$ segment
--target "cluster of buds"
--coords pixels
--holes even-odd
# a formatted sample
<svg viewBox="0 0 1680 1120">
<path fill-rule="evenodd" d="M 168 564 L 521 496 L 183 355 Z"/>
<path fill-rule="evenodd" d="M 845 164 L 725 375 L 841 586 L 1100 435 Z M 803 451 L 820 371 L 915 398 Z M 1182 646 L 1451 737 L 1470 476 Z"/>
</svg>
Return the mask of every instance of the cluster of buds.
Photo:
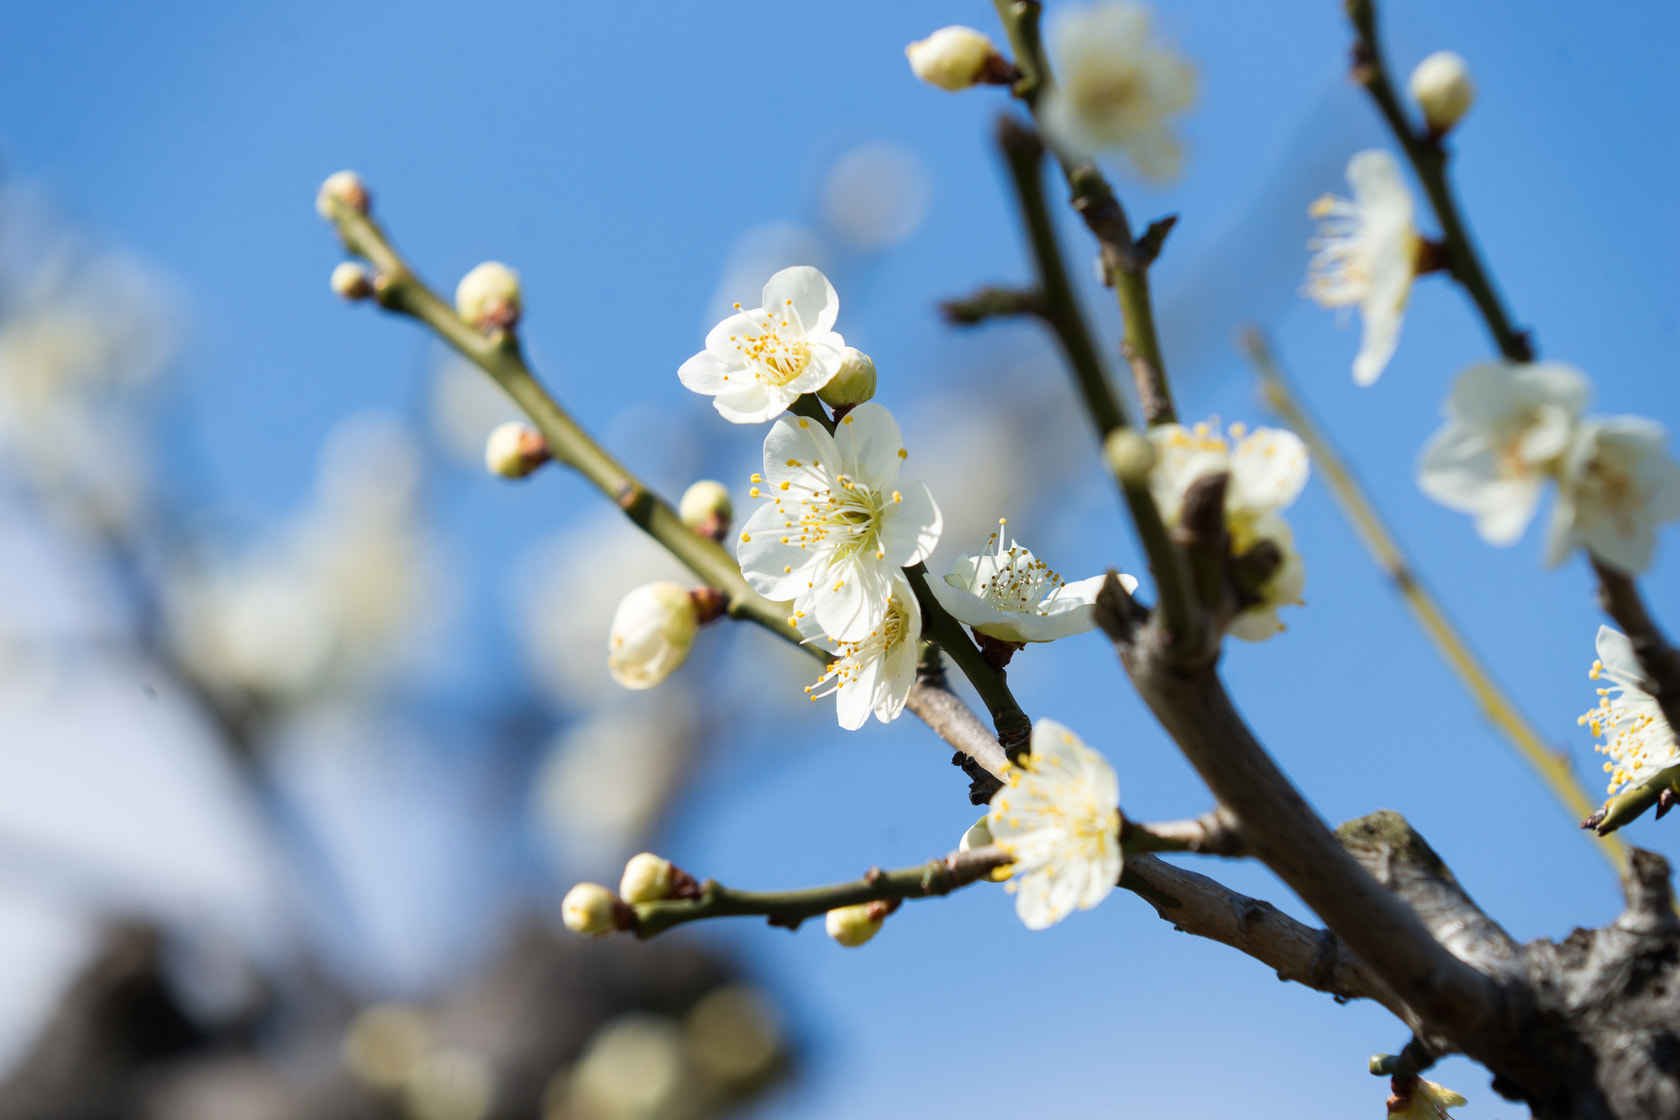
<svg viewBox="0 0 1680 1120">
<path fill-rule="evenodd" d="M 659 901 L 698 897 L 702 889 L 693 877 L 666 859 L 650 852 L 644 852 L 630 858 L 624 869 L 617 894 L 599 883 L 578 883 L 567 894 L 562 903 L 562 920 L 567 928 L 580 935 L 596 937 L 635 929 L 637 920 L 633 906 Z"/>
<path fill-rule="evenodd" d="M 949 91 L 959 91 L 980 84 L 1008 85 L 1018 77 L 1018 71 L 997 49 L 986 35 L 970 27 L 954 25 L 938 29 L 926 39 L 911 43 L 904 49 L 913 72 L 920 80 Z"/>
</svg>

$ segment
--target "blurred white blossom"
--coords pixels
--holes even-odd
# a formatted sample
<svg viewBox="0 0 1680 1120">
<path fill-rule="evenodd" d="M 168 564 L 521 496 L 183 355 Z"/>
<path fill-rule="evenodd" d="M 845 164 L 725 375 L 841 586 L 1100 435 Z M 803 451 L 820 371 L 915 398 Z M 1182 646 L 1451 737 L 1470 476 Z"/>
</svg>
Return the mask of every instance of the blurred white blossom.
<svg viewBox="0 0 1680 1120">
<path fill-rule="evenodd" d="M 825 226 L 839 241 L 862 252 L 879 252 L 903 242 L 919 227 L 926 214 L 930 198 L 930 175 L 923 160 L 913 151 L 897 143 L 877 139 L 859 145 L 840 155 L 826 175 L 821 189 L 821 208 Z"/>
<path fill-rule="evenodd" d="M 1085 8 L 1057 9 L 1048 28 L 1056 79 L 1040 102 L 1040 116 L 1053 143 L 1069 154 L 1082 157 L 1118 148 L 1144 178 L 1162 183 L 1177 178 L 1183 163 L 1182 145 L 1167 122 L 1190 107 L 1196 96 L 1196 71 L 1180 53 L 1151 36 L 1151 9 L 1133 0 L 1108 0 Z"/>
<path fill-rule="evenodd" d="M 315 500 L 287 526 L 240 557 L 195 563 L 179 571 L 170 590 L 171 634 L 183 663 L 211 687 L 227 693 L 246 693 L 271 702 L 299 702 L 317 690 L 340 689 L 384 675 L 405 654 L 404 642 L 430 614 L 428 592 L 437 586 L 430 550 L 418 518 L 419 457 L 413 439 L 400 424 L 385 417 L 365 416 L 342 422 L 323 449 Z"/>
<path fill-rule="evenodd" d="M 1642 573 L 1650 564 L 1655 549 L 1657 525 L 1680 518 L 1680 466 L 1665 454 L 1666 429 L 1657 422 L 1638 416 L 1589 417 L 1578 425 L 1562 462 L 1558 496 L 1549 530 L 1547 562 L 1558 565 L 1576 546 L 1583 547 L 1612 567 L 1628 573 Z"/>
<path fill-rule="evenodd" d="M 672 1019 L 639 1011 L 622 1016 L 601 1028 L 586 1046 L 567 1083 L 564 1116 L 578 1120 L 676 1120 L 699 1113 L 696 1078 L 686 1052 L 682 1030 Z"/>
</svg>

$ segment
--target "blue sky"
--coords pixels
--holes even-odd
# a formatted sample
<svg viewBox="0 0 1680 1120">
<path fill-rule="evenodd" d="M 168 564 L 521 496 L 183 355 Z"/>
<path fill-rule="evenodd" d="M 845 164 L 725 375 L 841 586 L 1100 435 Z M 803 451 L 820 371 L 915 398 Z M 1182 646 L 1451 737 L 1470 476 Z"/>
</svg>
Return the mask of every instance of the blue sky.
<svg viewBox="0 0 1680 1120">
<path fill-rule="evenodd" d="M 873 355 L 911 449 L 934 440 L 953 400 L 1004 410 L 1061 388 L 1009 378 L 998 356 L 1019 355 L 1022 376 L 1057 377 L 1032 326 L 1006 325 L 958 338 L 932 314 L 936 300 L 1029 273 L 989 131 L 1005 100 L 987 91 L 948 95 L 910 77 L 901 47 L 951 21 L 996 31 L 988 3 L 921 0 L 906 4 L 6 5 L 0 47 L 0 168 L 51 193 L 71 218 L 172 276 L 187 312 L 168 460 L 178 485 L 234 524 L 256 525 L 293 507 L 310 488 L 317 448 L 338 418 L 370 408 L 422 416 L 433 345 L 410 325 L 337 303 L 325 282 L 340 252 L 310 204 L 322 176 L 352 166 L 373 184 L 378 214 L 422 273 L 443 289 L 481 259 L 507 260 L 525 279 L 527 340 L 542 373 L 576 415 L 666 487 L 685 481 L 659 433 L 708 424 L 705 467 L 734 482 L 753 469 L 757 446 L 677 385 L 675 367 L 700 347 L 723 263 L 740 234 L 768 220 L 820 226 L 822 182 L 837 156 L 882 139 L 912 151 L 927 169 L 928 213 L 907 239 L 878 254 L 835 252 L 843 333 Z M 953 1115 L 990 1106 L 1028 1117 L 1100 1109 L 1282 1116 L 1379 1109 L 1383 1091 L 1363 1062 L 1406 1041 L 1385 1014 L 1277 983 L 1263 966 L 1173 932 L 1127 894 L 1041 935 L 1021 930 L 1001 892 L 975 889 L 952 901 L 911 905 L 863 952 L 752 926 L 708 931 L 776 981 L 814 1045 L 810 1075 L 764 1116 Z M 1227 342 L 1239 320 L 1261 320 L 1447 604 L 1521 705 L 1599 790 L 1595 758 L 1573 718 L 1593 700 L 1585 675 L 1598 618 L 1583 563 L 1541 568 L 1538 525 L 1511 550 L 1484 547 L 1465 518 L 1428 502 L 1411 472 L 1454 374 L 1490 348 L 1460 293 L 1435 280 L 1417 288 L 1398 354 L 1376 387 L 1357 390 L 1348 374 L 1358 333 L 1299 297 L 1311 198 L 1340 184 L 1346 156 L 1384 139 L 1362 94 L 1344 82 L 1348 37 L 1337 3 L 1237 4 L 1182 0 L 1157 6 L 1160 27 L 1199 65 L 1186 177 L 1165 191 L 1116 178 L 1135 219 L 1182 214 L 1156 275 L 1169 362 L 1184 414 L 1259 419 L 1251 383 Z M 1480 97 L 1455 141 L 1457 182 L 1475 232 L 1519 321 L 1535 328 L 1541 352 L 1591 375 L 1597 412 L 1645 414 L 1680 430 L 1677 213 L 1680 15 L 1670 4 L 1436 3 L 1389 4 L 1386 25 L 1397 70 L 1444 46 L 1470 60 Z M 1229 650 L 1224 668 L 1238 705 L 1332 822 L 1386 806 L 1406 812 L 1489 910 L 1522 940 L 1609 920 L 1618 898 L 1599 858 L 1485 724 L 1390 595 L 1316 484 L 1291 517 L 1308 567 L 1307 603 L 1277 640 Z M 742 885 L 803 885 L 943 852 L 973 817 L 940 744 L 912 720 L 844 736 L 809 718 L 784 732 L 772 718 L 753 742 L 713 756 L 666 842 L 690 870 Z M 468 705 L 519 670 L 507 608 L 512 556 L 593 509 L 594 495 L 558 476 L 516 488 L 461 471 L 440 476 L 432 495 L 464 599 L 433 685 Z M 1208 800 L 1092 635 L 1024 654 L 1011 675 L 1029 712 L 1065 721 L 1116 761 L 1128 810 L 1146 819 L 1200 812 Z M 1076 469 L 1019 514 L 1069 579 L 1137 561 L 1084 427 L 1068 432 Z M 1644 585 L 1656 611 L 1680 627 L 1680 551 L 1669 534 Z M 1472 1069 L 1441 1076 L 1471 1097 L 1470 1117 L 1514 1114 Z M 1206 871 L 1298 912 L 1284 890 L 1253 867 L 1219 864 Z M 1120 335 L 1108 296 L 1080 269 L 1087 305 L 1110 343 Z M 1631 841 L 1676 855 L 1672 829 L 1643 820 Z M 1071 215 L 1061 224 L 1070 260 L 1086 260 L 1090 243 Z M 449 912 L 449 898 L 419 894 L 415 913 Z M 1036 458 L 1004 469 L 1048 475 Z"/>
</svg>

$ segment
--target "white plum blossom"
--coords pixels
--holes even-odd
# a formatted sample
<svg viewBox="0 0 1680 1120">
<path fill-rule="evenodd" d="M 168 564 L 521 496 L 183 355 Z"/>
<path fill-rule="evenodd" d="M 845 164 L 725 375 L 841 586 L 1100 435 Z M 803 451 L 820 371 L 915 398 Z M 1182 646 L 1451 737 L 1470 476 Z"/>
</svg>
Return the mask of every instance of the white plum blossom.
<svg viewBox="0 0 1680 1120">
<path fill-rule="evenodd" d="M 883 405 L 867 401 L 840 419 L 833 436 L 812 419 L 788 416 L 778 420 L 765 438 L 763 475 L 754 475 L 752 496 L 769 498 L 744 524 L 737 553 L 743 575 L 754 590 L 775 601 L 792 600 L 796 609 L 812 615 L 824 634 L 839 643 L 865 640 L 885 615 L 899 569 L 923 561 L 938 543 L 943 517 L 924 484 L 898 475 L 906 453 L 896 421 Z"/>
<path fill-rule="evenodd" d="M 953 617 L 992 638 L 1014 643 L 1045 642 L 1090 630 L 1095 626 L 1094 603 L 1106 577 L 1100 576 L 1068 584 L 1043 561 L 1012 539 L 1006 549 L 1003 544 L 1004 519 L 999 520 L 1000 529 L 991 535 L 987 550 L 976 556 L 961 555 L 943 580 L 929 580 L 928 586 L 937 600 Z M 1137 581 L 1129 575 L 1120 577 L 1128 592 L 1136 589 Z"/>
<path fill-rule="evenodd" d="M 1655 549 L 1655 526 L 1680 517 L 1680 466 L 1664 454 L 1665 430 L 1660 423 L 1638 416 L 1588 417 L 1578 425 L 1564 457 L 1559 477 L 1559 491 L 1548 536 L 1548 564 L 1559 564 L 1577 545 L 1585 548 L 1608 565 L 1628 573 L 1642 572 L 1649 566 Z"/>
<path fill-rule="evenodd" d="M 1294 548 L 1292 530 L 1280 514 L 1300 495 L 1309 474 L 1308 450 L 1298 437 L 1286 430 L 1261 427 L 1250 433 L 1240 422 L 1229 427 L 1230 442 L 1215 424 L 1199 423 L 1189 428 L 1176 424 L 1156 426 L 1148 434 L 1157 451 L 1157 462 L 1150 476 L 1151 490 L 1165 521 L 1176 526 L 1187 489 L 1200 477 L 1221 471 L 1229 472 L 1224 511 L 1233 555 L 1241 557 L 1262 541 L 1270 542 L 1281 554 L 1281 563 L 1258 590 L 1259 601 L 1242 609 L 1227 628 L 1232 637 L 1259 642 L 1285 629 L 1277 614 L 1279 606 L 1299 604 L 1304 584 L 1304 563 Z"/>
<path fill-rule="evenodd" d="M 1352 200 L 1326 194 L 1312 204 L 1309 213 L 1321 221 L 1318 234 L 1308 245 L 1314 251 L 1304 292 L 1325 308 L 1359 307 L 1363 330 L 1362 344 L 1353 366 L 1354 381 L 1363 387 L 1374 384 L 1395 351 L 1422 243 L 1414 227 L 1414 203 L 1394 156 L 1384 149 L 1367 149 L 1354 154 L 1345 171 L 1354 196 Z"/>
<path fill-rule="evenodd" d="M 1032 727 L 1031 752 L 1003 771 L 1006 785 L 993 796 L 985 823 L 993 842 L 1013 858 L 1012 875 L 1005 889 L 1016 894 L 1016 912 L 1028 929 L 1045 929 L 1077 909 L 1091 909 L 1115 888 L 1122 870 L 1118 779 L 1111 765 L 1062 724 L 1043 718 Z"/>
<path fill-rule="evenodd" d="M 689 591 L 675 582 L 660 581 L 635 588 L 623 597 L 613 617 L 608 640 L 608 669 L 614 680 L 625 688 L 639 690 L 656 686 L 685 663 L 693 646 L 699 625 L 698 612 Z"/>
<path fill-rule="evenodd" d="M 714 397 L 714 406 L 724 418 L 736 423 L 755 423 L 773 419 L 802 394 L 815 393 L 841 369 L 846 344 L 832 328 L 838 315 L 838 295 L 823 273 L 811 266 L 797 266 L 776 272 L 764 286 L 760 308 L 744 312 L 739 306 L 707 335 L 705 349 L 682 364 L 677 375 L 690 390 Z"/>
<path fill-rule="evenodd" d="M 873 713 L 880 722 L 890 722 L 900 715 L 915 681 L 922 622 L 919 608 L 907 580 L 900 574 L 893 579 L 886 609 L 876 624 L 857 641 L 827 641 L 812 616 L 795 616 L 793 620 L 807 640 L 836 654 L 824 675 L 805 689 L 813 701 L 834 693 L 838 723 L 845 730 L 859 730 Z"/>
<path fill-rule="evenodd" d="M 1168 119 L 1190 107 L 1196 96 L 1196 74 L 1190 63 L 1179 52 L 1151 38 L 1151 12 L 1147 6 L 1128 0 L 1113 0 L 1058 14 L 1049 28 L 1057 82 L 1044 94 L 1039 112 L 1048 136 L 1066 154 L 1082 157 L 1113 148 L 1122 151 L 1144 178 L 1162 183 L 1177 178 L 1183 162 L 1182 144 L 1167 126 Z"/>
<path fill-rule="evenodd" d="M 1426 446 L 1418 464 L 1418 484 L 1423 491 L 1440 504 L 1475 515 L 1478 533 L 1486 543 L 1503 546 L 1514 543 L 1524 532 L 1537 507 L 1545 479 L 1556 472 L 1591 393 L 1587 379 L 1573 367 L 1557 363 L 1528 364 L 1484 363 L 1469 367 L 1457 380 L 1443 408 L 1447 421 Z"/>
<path fill-rule="evenodd" d="M 1652 688 L 1627 636 L 1607 626 L 1600 626 L 1596 641 L 1597 655 L 1589 675 L 1594 681 L 1608 677 L 1611 686 L 1598 688 L 1599 704 L 1578 719 L 1579 724 L 1590 726 L 1594 736 L 1606 739 L 1594 749 L 1610 757 L 1603 767 L 1612 777 L 1607 791 L 1614 795 L 1621 787 L 1641 784 L 1665 769 L 1680 764 L 1680 743 L 1651 692 Z"/>
</svg>

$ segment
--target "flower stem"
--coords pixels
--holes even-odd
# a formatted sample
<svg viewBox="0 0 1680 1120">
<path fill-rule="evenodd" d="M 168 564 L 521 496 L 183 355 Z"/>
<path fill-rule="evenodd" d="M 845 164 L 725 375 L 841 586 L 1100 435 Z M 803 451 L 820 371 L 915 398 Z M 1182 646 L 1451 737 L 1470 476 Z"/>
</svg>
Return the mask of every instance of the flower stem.
<svg viewBox="0 0 1680 1120">
<path fill-rule="evenodd" d="M 1348 0 L 1348 14 L 1358 39 L 1354 52 L 1353 79 L 1368 91 L 1404 151 L 1427 194 L 1440 226 L 1449 274 L 1467 291 L 1479 310 L 1502 355 L 1515 363 L 1535 360 L 1529 332 L 1515 329 L 1484 267 L 1459 211 L 1446 171 L 1448 155 L 1438 138 L 1414 128 L 1393 86 L 1382 55 L 1374 0 Z"/>
<path fill-rule="evenodd" d="M 731 889 L 707 880 L 697 897 L 635 904 L 637 936 L 645 939 L 682 924 L 712 918 L 754 916 L 768 917 L 770 924 L 796 930 L 803 921 L 841 907 L 871 902 L 943 896 L 981 879 L 995 869 L 1012 861 L 999 847 L 984 847 L 965 852 L 956 852 L 915 867 L 884 872 L 876 869 L 856 880 L 829 886 L 784 892 L 750 892 Z"/>
<path fill-rule="evenodd" d="M 627 516 L 706 583 L 726 593 L 729 616 L 753 622 L 797 646 L 802 638 L 789 623 L 787 606 L 764 599 L 746 583 L 734 558 L 719 544 L 684 527 L 676 510 L 635 476 L 597 443 L 543 387 L 527 365 L 515 334 L 506 330 L 483 334 L 468 324 L 415 274 L 372 218 L 333 200 L 333 220 L 348 250 L 367 259 L 377 271 L 375 297 L 384 308 L 419 320 L 490 376 L 523 410 L 540 431 L 555 459 L 573 468 L 624 511 Z M 827 659 L 823 651 L 801 645 L 819 659 Z"/>
<path fill-rule="evenodd" d="M 1277 363 L 1264 335 L 1252 326 L 1241 333 L 1239 343 L 1258 374 L 1265 403 L 1308 446 L 1315 467 L 1370 556 L 1395 587 L 1412 616 L 1479 705 L 1484 715 L 1539 775 L 1570 814 L 1578 821 L 1594 810 L 1566 756 L 1553 751 L 1501 687 L 1425 585 L 1338 448 L 1315 421 Z M 1615 837 L 1600 838 L 1599 849 L 1619 875 L 1626 862 L 1626 849 Z"/>
<path fill-rule="evenodd" d="M 928 575 L 925 562 L 903 569 L 922 611 L 924 636 L 947 654 L 974 686 L 987 708 L 1007 757 L 1012 761 L 1027 749 L 1031 731 L 1031 721 L 1016 701 L 1008 687 L 1006 672 L 988 662 L 964 630 L 961 622 L 947 612 L 926 586 Z"/>
</svg>

